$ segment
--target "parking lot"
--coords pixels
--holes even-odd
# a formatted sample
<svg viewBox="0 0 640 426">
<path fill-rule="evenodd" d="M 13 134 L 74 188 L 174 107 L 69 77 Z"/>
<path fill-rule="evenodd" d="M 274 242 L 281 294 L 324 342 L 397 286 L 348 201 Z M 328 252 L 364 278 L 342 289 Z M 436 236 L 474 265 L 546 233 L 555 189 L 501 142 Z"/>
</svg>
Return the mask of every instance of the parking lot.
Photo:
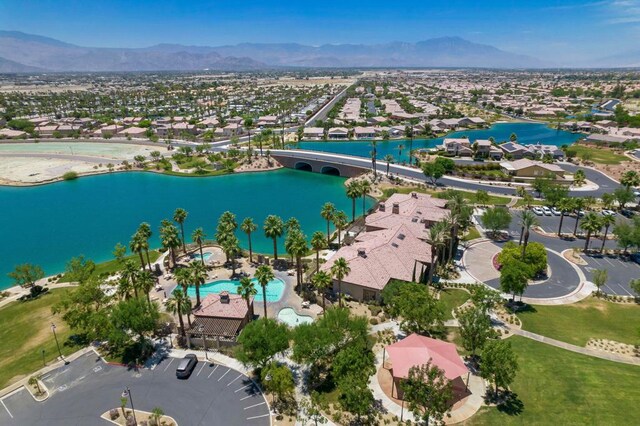
<svg viewBox="0 0 640 426">
<path fill-rule="evenodd" d="M 608 279 L 607 284 L 602 287 L 602 291 L 611 294 L 630 296 L 635 296 L 634 292 L 629 288 L 629 280 L 640 278 L 640 264 L 630 260 L 623 260 L 617 257 L 596 255 L 587 255 L 582 258 L 588 262 L 588 266 L 583 268 L 588 278 L 592 281 L 593 271 L 597 269 L 606 269 L 608 272 Z"/>
<path fill-rule="evenodd" d="M 249 378 L 235 370 L 222 365 L 199 361 L 188 380 L 178 380 L 175 376 L 175 369 L 179 360 L 175 358 L 166 358 L 152 369 L 139 370 L 106 364 L 92 352 L 67 365 L 47 374 L 42 378 L 52 395 L 45 401 L 38 404 L 24 388 L 0 399 L 0 425 L 14 426 L 31 425 L 110 425 L 99 416 L 110 409 L 119 407 L 123 390 L 129 386 L 136 410 L 150 411 L 155 407 L 161 407 L 166 414 L 174 418 L 181 425 L 270 425 L 270 412 L 264 396 Z"/>
</svg>

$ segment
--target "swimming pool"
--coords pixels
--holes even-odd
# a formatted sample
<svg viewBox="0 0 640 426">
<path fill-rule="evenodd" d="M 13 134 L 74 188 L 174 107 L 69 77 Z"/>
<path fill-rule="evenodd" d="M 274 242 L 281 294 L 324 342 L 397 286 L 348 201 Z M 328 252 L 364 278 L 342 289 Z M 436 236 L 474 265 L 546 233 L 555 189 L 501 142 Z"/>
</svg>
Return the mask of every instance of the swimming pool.
<svg viewBox="0 0 640 426">
<path fill-rule="evenodd" d="M 239 284 L 239 280 L 219 280 L 201 285 L 200 287 L 200 294 L 202 299 L 209 294 L 217 294 L 223 291 L 227 291 L 233 294 L 237 294 L 237 288 Z M 266 287 L 266 302 L 276 302 L 281 299 L 285 288 L 285 284 L 280 278 L 276 278 L 269 282 Z M 263 294 L 261 285 L 257 281 L 256 279 L 252 279 L 258 292 L 255 298 L 254 302 L 263 302 Z M 195 297 L 196 293 L 195 287 L 189 287 L 187 292 L 190 297 Z"/>
<path fill-rule="evenodd" d="M 203 257 L 204 262 L 206 262 L 210 259 L 213 254 L 214 253 L 208 252 L 203 252 L 202 259 Z M 201 257 L 199 253 L 195 253 L 191 255 L 191 258 L 200 260 Z"/>
<path fill-rule="evenodd" d="M 296 313 L 294 309 L 288 307 L 280 310 L 277 315 L 277 319 L 281 322 L 285 323 L 291 327 L 295 327 L 301 324 L 309 324 L 313 322 L 313 317 L 306 315 L 300 315 Z"/>
</svg>

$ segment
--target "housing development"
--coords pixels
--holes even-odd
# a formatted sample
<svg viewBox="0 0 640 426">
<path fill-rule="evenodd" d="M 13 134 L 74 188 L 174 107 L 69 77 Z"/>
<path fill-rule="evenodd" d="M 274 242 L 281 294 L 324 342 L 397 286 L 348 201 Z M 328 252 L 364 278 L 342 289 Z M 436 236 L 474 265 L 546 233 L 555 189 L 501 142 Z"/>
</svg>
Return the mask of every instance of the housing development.
<svg viewBox="0 0 640 426">
<path fill-rule="evenodd" d="M 306 46 L 293 44 L 161 45 L 145 48 L 86 48 L 43 37 L 11 31 L 0 31 L 0 95 L 0 197 L 4 242 L 0 255 L 0 425 L 236 425 L 583 424 L 610 425 L 639 423 L 640 344 L 640 72 L 633 68 L 563 68 L 540 66 L 533 59 L 478 44 L 471 50 L 460 38 L 394 45 L 392 53 L 383 44 Z M 427 44 L 443 65 L 425 66 L 421 44 Z"/>
</svg>

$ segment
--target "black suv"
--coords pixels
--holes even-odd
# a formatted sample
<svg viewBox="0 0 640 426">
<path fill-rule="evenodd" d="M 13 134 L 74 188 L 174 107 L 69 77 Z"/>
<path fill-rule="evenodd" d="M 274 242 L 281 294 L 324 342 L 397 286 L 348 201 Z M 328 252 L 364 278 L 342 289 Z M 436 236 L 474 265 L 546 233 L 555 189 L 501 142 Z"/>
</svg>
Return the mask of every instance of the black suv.
<svg viewBox="0 0 640 426">
<path fill-rule="evenodd" d="M 188 379 L 193 371 L 198 362 L 198 360 L 195 354 L 188 354 L 180 361 L 176 370 L 176 377 L 179 379 Z"/>
</svg>

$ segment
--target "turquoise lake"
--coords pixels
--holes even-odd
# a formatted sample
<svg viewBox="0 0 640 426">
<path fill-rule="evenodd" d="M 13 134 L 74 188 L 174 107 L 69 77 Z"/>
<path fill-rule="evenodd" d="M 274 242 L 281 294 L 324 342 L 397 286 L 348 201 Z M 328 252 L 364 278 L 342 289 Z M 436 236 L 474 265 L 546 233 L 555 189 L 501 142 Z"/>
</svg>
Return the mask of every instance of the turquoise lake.
<svg viewBox="0 0 640 426">
<path fill-rule="evenodd" d="M 111 260 L 114 246 L 119 242 L 126 245 L 141 222 L 148 222 L 153 228 L 151 247 L 159 247 L 158 233 L 161 219 L 171 219 L 176 207 L 185 208 L 189 214 L 184 226 L 188 242 L 193 229 L 203 227 L 209 239 L 213 239 L 218 218 L 226 209 L 236 214 L 238 224 L 247 216 L 252 217 L 259 227 L 252 239 L 254 252 L 272 253 L 272 242 L 265 237 L 262 231 L 262 223 L 267 215 L 274 214 L 286 219 L 296 216 L 309 239 L 313 231 L 326 229 L 326 223 L 320 216 L 321 206 L 326 202 L 331 202 L 351 216 L 351 200 L 345 196 L 344 178 L 285 169 L 279 171 L 235 174 L 215 177 L 179 177 L 141 172 L 119 173 L 85 177 L 75 180 L 34 187 L 0 187 L 0 217 L 4 244 L 0 249 L 0 289 L 13 285 L 7 275 L 15 265 L 28 262 L 40 265 L 48 276 L 63 271 L 66 263 L 70 258 L 81 254 L 97 262 Z M 238 234 L 242 247 L 247 248 L 247 236 L 238 229 Z M 284 253 L 282 238 L 278 253 Z M 373 199 L 367 199 L 367 208 L 373 204 Z M 359 214 L 362 203 L 358 202 L 357 206 Z"/>
<path fill-rule="evenodd" d="M 458 138 L 466 136 L 472 141 L 494 137 L 497 142 L 508 141 L 512 133 L 517 134 L 519 144 L 528 145 L 538 143 L 558 146 L 569 145 L 584 137 L 584 135 L 550 128 L 544 123 L 498 123 L 486 129 L 458 131 L 448 134 L 446 138 Z M 290 146 L 294 148 L 321 151 L 365 157 L 371 157 L 372 145 L 371 141 L 303 141 Z M 388 154 L 393 155 L 397 162 L 408 161 L 409 151 L 409 140 L 400 139 L 387 141 L 377 141 L 376 146 L 377 153 L 376 158 L 381 159 Z M 444 137 L 431 139 L 413 139 L 413 149 L 432 148 L 442 144 Z"/>
</svg>

